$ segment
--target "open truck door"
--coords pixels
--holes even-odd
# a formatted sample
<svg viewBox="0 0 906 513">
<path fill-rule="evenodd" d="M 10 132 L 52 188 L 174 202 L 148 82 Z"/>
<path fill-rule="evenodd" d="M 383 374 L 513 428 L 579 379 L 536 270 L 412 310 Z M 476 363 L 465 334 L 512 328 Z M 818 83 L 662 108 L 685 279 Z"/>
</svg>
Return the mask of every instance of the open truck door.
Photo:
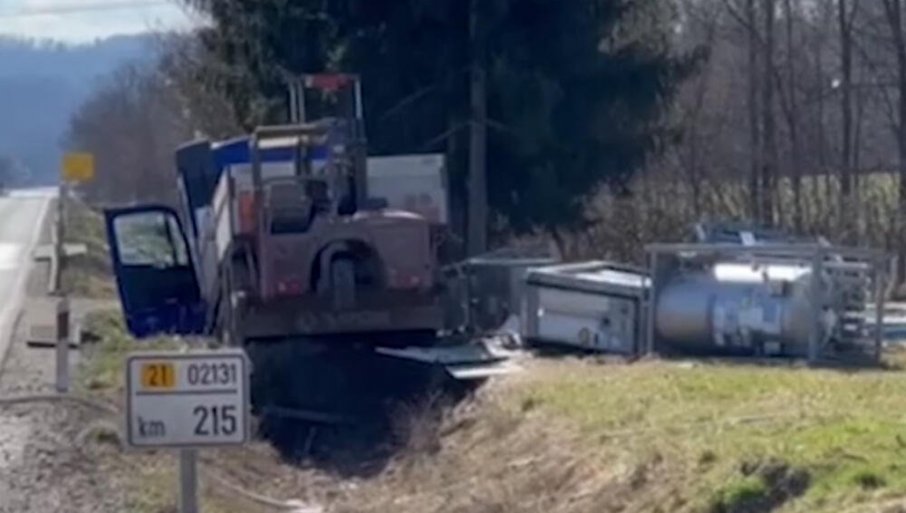
<svg viewBox="0 0 906 513">
<path fill-rule="evenodd" d="M 112 262 L 125 319 L 129 330 L 137 339 L 161 334 L 179 334 L 184 335 L 203 334 L 205 326 L 205 310 L 183 230 L 175 211 L 168 207 L 155 205 L 105 210 L 105 219 Z"/>
</svg>

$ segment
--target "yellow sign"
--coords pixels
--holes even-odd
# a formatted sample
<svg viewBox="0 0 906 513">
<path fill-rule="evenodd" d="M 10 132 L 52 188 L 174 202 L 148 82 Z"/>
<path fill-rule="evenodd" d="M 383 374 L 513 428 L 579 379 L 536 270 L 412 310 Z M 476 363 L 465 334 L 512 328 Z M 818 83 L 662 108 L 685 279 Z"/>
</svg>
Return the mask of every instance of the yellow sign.
<svg viewBox="0 0 906 513">
<path fill-rule="evenodd" d="M 173 389 L 176 385 L 176 377 L 175 368 L 172 363 L 156 362 L 150 362 L 141 364 L 140 376 L 142 389 L 163 390 Z"/>
<path fill-rule="evenodd" d="M 71 153 L 64 156 L 62 170 L 62 175 L 65 180 L 73 182 L 84 182 L 89 181 L 94 177 L 95 171 L 95 167 L 94 156 L 89 153 Z"/>
</svg>

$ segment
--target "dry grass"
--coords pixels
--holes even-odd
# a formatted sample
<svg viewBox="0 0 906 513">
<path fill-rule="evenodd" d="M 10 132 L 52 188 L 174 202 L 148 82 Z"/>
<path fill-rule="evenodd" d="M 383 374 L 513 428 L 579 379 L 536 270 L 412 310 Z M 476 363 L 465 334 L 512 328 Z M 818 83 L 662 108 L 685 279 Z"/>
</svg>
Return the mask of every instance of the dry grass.
<svg viewBox="0 0 906 513">
<path fill-rule="evenodd" d="M 615 504 L 632 489 L 634 480 L 641 479 L 642 470 L 634 476 L 631 471 L 610 465 L 604 452 L 586 450 L 586 446 L 570 426 L 555 419 L 538 417 L 530 405 L 511 402 L 513 392 L 505 388 L 486 391 L 480 400 L 459 411 L 444 424 L 440 451 L 425 452 L 416 447 L 406 453 L 385 473 L 334 504 L 336 512 L 445 512 L 454 513 L 477 512 L 565 512 L 602 511 L 601 493 L 607 493 L 609 503 Z"/>
</svg>

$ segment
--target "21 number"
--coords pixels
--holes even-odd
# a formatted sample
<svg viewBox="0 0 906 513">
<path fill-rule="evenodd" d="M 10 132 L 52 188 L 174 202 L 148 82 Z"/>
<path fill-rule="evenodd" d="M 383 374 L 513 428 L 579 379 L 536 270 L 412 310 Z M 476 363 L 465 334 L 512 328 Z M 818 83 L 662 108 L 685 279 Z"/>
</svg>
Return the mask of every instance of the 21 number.
<svg viewBox="0 0 906 513">
<path fill-rule="evenodd" d="M 201 436 L 210 436 L 231 435 L 235 433 L 237 428 L 236 405 L 225 405 L 223 406 L 196 406 L 193 411 L 197 421 L 195 429 L 195 434 Z"/>
</svg>

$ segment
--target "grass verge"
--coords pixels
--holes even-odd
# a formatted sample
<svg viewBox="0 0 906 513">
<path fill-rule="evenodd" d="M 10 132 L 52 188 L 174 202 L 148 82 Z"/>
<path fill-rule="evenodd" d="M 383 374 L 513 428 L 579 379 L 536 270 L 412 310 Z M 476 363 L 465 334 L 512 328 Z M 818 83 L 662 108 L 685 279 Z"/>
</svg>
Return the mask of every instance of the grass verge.
<svg viewBox="0 0 906 513">
<path fill-rule="evenodd" d="M 116 297 L 116 289 L 112 276 L 103 218 L 101 214 L 79 201 L 70 201 L 67 206 L 66 242 L 71 243 L 80 243 L 86 245 L 86 254 L 73 256 L 69 259 L 61 277 L 62 285 L 69 294 L 80 297 L 95 299 L 112 299 Z"/>
<path fill-rule="evenodd" d="M 128 353 L 136 349 L 135 341 L 127 334 L 120 313 L 112 311 L 102 311 L 89 315 L 86 326 L 89 331 L 97 336 L 97 342 L 82 348 L 82 357 L 75 384 L 77 391 L 123 407 L 124 403 L 124 385 L 125 359 Z M 123 480 L 129 499 L 129 511 L 137 513 L 161 513 L 172 510 L 171 506 L 176 505 L 175 484 L 175 459 L 164 454 L 146 453 L 121 454 L 105 464 L 113 469 L 124 470 L 123 466 L 128 463 L 131 468 L 125 475 L 130 477 Z M 143 349 L 172 349 L 177 345 L 171 340 L 161 339 L 147 344 Z"/>
<path fill-rule="evenodd" d="M 266 496 L 280 497 L 297 495 L 295 487 L 286 486 L 299 478 L 301 471 L 281 462 L 274 451 L 264 443 L 254 442 L 242 448 L 201 451 L 201 457 L 205 464 L 201 470 L 201 502 L 203 513 L 244 513 L 250 511 L 271 511 L 218 485 L 207 473 L 212 468 L 216 470 L 218 476 L 233 484 Z M 101 311 L 90 315 L 87 320 L 88 329 L 97 336 L 97 342 L 83 347 L 81 361 L 75 383 L 78 392 L 124 408 L 125 357 L 134 350 L 172 350 L 180 347 L 180 341 L 172 338 L 162 337 L 139 344 L 127 333 L 120 314 L 113 311 Z M 127 510 L 131 513 L 175 513 L 178 498 L 177 479 L 177 455 L 175 451 L 162 451 L 99 452 L 95 464 L 117 474 L 129 500 Z M 102 430 L 92 439 L 96 443 L 108 443 L 112 434 Z"/>
<path fill-rule="evenodd" d="M 86 329 L 97 337 L 97 343 L 88 345 L 83 350 L 82 364 L 78 376 L 77 386 L 83 391 L 104 396 L 105 399 L 120 402 L 124 389 L 125 359 L 129 352 L 139 349 L 135 340 L 127 333 L 120 313 L 115 311 L 101 311 L 89 315 L 86 324 Z M 163 337 L 147 342 L 143 342 L 140 348 L 144 350 L 161 350 L 174 349 L 179 346 L 173 339 Z"/>
</svg>

